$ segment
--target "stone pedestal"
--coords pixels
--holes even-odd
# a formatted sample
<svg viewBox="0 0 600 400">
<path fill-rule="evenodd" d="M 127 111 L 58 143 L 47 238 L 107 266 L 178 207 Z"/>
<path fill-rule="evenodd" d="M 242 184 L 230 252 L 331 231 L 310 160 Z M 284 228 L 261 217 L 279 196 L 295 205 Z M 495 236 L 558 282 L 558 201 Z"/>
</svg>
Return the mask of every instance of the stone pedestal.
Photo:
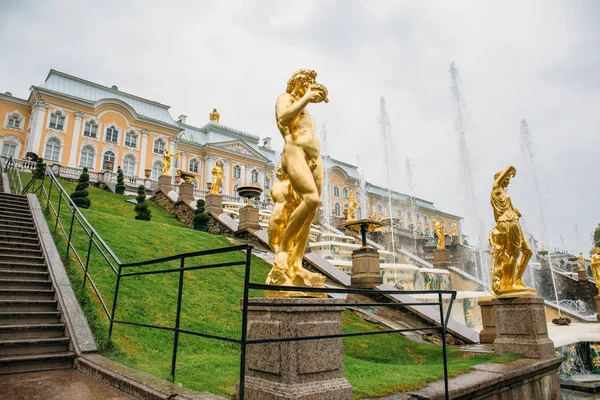
<svg viewBox="0 0 600 400">
<path fill-rule="evenodd" d="M 450 255 L 448 251 L 444 249 L 440 250 L 436 248 L 433 251 L 434 260 L 433 258 L 433 264 L 435 268 L 447 268 L 451 265 L 450 260 Z"/>
<path fill-rule="evenodd" d="M 352 265 L 351 288 L 369 288 L 373 286 L 377 286 L 383 283 L 379 260 L 379 254 L 376 249 L 369 247 L 360 247 L 362 248 L 352 251 Z"/>
<path fill-rule="evenodd" d="M 554 344 L 548 336 L 544 306 L 544 300 L 538 297 L 530 297 L 528 298 L 514 298 L 492 299 L 491 303 L 494 310 L 496 322 L 496 338 L 493 344 L 494 350 L 496 354 L 519 353 L 528 358 L 540 359 L 554 357 Z"/>
<path fill-rule="evenodd" d="M 496 321 L 492 301 L 491 303 L 492 297 L 488 296 L 489 297 L 481 297 L 478 302 L 481 309 L 482 321 L 483 328 L 480 332 L 480 343 L 493 343 L 496 337 Z"/>
<path fill-rule="evenodd" d="M 258 220 L 259 213 L 257 208 L 249 205 L 247 205 L 239 210 L 239 221 L 238 232 L 245 231 L 249 229 L 256 230 L 260 229 L 260 226 Z"/>
<path fill-rule="evenodd" d="M 595 299 L 598 312 L 597 310 L 597 320 L 600 321 L 600 295 L 598 296 L 594 296 L 594 301 Z"/>
<path fill-rule="evenodd" d="M 171 185 L 172 179 L 173 178 L 169 175 L 160 175 L 158 179 L 159 190 L 166 194 L 173 190 L 172 183 Z"/>
<path fill-rule="evenodd" d="M 223 212 L 222 207 L 222 198 L 221 194 L 215 193 L 208 193 L 205 198 L 205 207 L 206 211 L 214 214 L 219 216 Z"/>
<path fill-rule="evenodd" d="M 579 270 L 577 271 L 578 275 L 578 281 L 588 281 L 589 277 L 586 270 Z"/>
<path fill-rule="evenodd" d="M 190 182 L 184 182 L 179 185 L 179 201 L 183 201 L 187 204 L 189 205 L 194 199 L 194 187 L 192 183 Z"/>
<path fill-rule="evenodd" d="M 453 245 L 457 245 L 460 244 L 460 239 L 458 235 L 454 235 L 456 236 L 452 236 L 452 243 Z"/>
<path fill-rule="evenodd" d="M 247 346 L 246 363 L 245 400 L 348 400 L 352 399 L 352 385 L 345 379 L 342 349 L 342 338 L 291 342 L 252 344 Z M 341 314 L 343 307 L 321 307 L 317 306 L 303 307 L 290 305 L 297 304 L 334 303 L 340 301 L 335 299 L 287 298 L 262 298 L 250 300 L 287 306 L 249 306 L 247 339 L 283 338 L 325 335 L 342 333 Z"/>
</svg>

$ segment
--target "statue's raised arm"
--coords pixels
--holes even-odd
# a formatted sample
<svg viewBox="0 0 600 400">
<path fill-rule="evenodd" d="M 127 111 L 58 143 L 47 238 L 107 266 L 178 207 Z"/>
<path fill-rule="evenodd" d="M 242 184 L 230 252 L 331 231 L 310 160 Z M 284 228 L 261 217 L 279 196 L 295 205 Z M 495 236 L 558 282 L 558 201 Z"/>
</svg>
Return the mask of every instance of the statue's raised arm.
<svg viewBox="0 0 600 400">
<path fill-rule="evenodd" d="M 513 165 L 509 165 L 509 166 L 499 173 L 496 174 L 494 178 L 495 178 L 494 182 L 493 189 L 497 189 L 502 187 L 502 184 L 506 178 L 516 177 L 516 169 Z"/>
</svg>

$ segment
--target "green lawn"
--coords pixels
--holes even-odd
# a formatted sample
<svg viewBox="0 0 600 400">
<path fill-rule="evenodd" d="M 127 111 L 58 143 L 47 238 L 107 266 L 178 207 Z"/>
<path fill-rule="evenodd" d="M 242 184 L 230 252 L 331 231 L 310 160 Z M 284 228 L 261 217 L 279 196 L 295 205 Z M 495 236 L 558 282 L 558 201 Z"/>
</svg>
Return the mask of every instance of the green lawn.
<svg viewBox="0 0 600 400">
<path fill-rule="evenodd" d="M 152 222 L 134 220 L 134 205 L 124 201 L 127 197 L 90 187 L 91 209 L 81 211 L 122 262 L 141 261 L 188 252 L 233 245 L 228 239 L 189 229 L 151 201 Z M 375 397 L 418 388 L 443 377 L 440 346 L 410 342 L 400 335 L 377 335 L 365 337 L 344 339 L 345 373 L 354 388 L 355 398 Z M 69 275 L 94 333 L 101 352 L 112 359 L 162 378 L 169 379 L 173 333 L 159 330 L 115 324 L 111 343 L 107 343 L 108 321 L 89 283 L 82 291 L 82 272 L 72 253 L 66 262 Z M 238 306 L 243 284 L 243 266 L 224 269 L 186 272 L 183 294 L 181 327 L 185 329 L 240 338 L 241 313 Z M 193 389 L 233 396 L 239 372 L 239 345 L 185 335 L 181 335 L 176 374 L 176 382 Z M 176 306 L 178 273 L 124 278 L 121 283 L 116 318 L 150 324 L 174 326 Z M 110 310 L 116 280 L 114 274 L 100 252 L 93 246 L 89 264 L 90 273 Z M 449 348 L 449 368 L 452 376 L 467 371 L 474 365 L 489 361 L 505 362 L 512 357 L 495 358 L 491 355 L 467 356 L 455 349 Z M 380 328 L 361 319 L 349 311 L 343 313 L 343 325 L 346 332 Z M 73 231 L 73 243 L 81 257 L 85 257 L 90 239 L 76 222 Z M 253 256 L 251 280 L 255 282 L 263 282 L 271 266 Z M 226 255 L 204 257 L 203 264 L 244 258 L 242 253 L 230 253 Z M 56 235 L 57 246 L 63 257 L 66 252 L 66 243 L 58 228 Z M 71 213 L 62 205 L 61 215 L 68 231 Z M 73 182 L 60 181 L 69 194 L 76 187 Z M 178 261 L 154 266 L 160 268 L 177 268 Z M 51 191 L 52 204 L 58 205 L 57 191 Z M 52 213 L 47 213 L 48 222 L 54 227 Z M 191 260 L 189 265 L 197 265 L 199 260 Z M 31 175 L 23 174 L 24 183 Z M 263 296 L 257 292 L 252 297 Z"/>
</svg>

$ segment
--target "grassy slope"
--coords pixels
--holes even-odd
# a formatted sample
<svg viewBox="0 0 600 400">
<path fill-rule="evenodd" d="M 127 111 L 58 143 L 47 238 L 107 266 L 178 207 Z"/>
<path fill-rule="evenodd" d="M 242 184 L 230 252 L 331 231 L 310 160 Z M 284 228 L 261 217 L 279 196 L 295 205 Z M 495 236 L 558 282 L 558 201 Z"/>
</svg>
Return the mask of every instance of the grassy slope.
<svg viewBox="0 0 600 400">
<path fill-rule="evenodd" d="M 231 245 L 228 239 L 192 230 L 186 227 L 153 203 L 149 203 L 153 216 L 151 222 L 134 220 L 133 205 L 125 202 L 123 197 L 95 188 L 90 188 L 91 208 L 82 212 L 122 262 L 140 261 L 188 252 Z M 415 389 L 442 377 L 441 350 L 439 346 L 413 343 L 398 334 L 344 339 L 345 374 L 353 386 L 356 398 L 381 396 L 404 390 Z M 173 333 L 152 329 L 115 324 L 112 343 L 106 342 L 108 324 L 97 299 L 88 284 L 87 290 L 81 290 L 82 272 L 72 255 L 67 263 L 69 274 L 103 353 L 116 360 L 162 378 L 169 378 Z M 181 328 L 239 338 L 241 321 L 239 302 L 242 292 L 243 266 L 225 269 L 187 272 L 184 285 Z M 176 381 L 194 389 L 230 396 L 234 392 L 239 366 L 239 345 L 185 335 L 181 335 L 177 366 Z M 123 278 L 115 318 L 174 327 L 177 288 L 177 274 Z M 94 249 L 90 258 L 89 271 L 111 309 L 115 277 L 99 251 Z M 468 371 L 473 365 L 492 360 L 505 361 L 510 358 L 495 358 L 490 355 L 468 356 L 449 348 L 449 367 L 452 375 Z M 378 328 L 346 311 L 343 317 L 345 331 L 369 330 Z M 80 226 L 75 222 L 73 239 L 78 252 L 83 255 L 87 250 L 89 239 Z M 251 279 L 256 282 L 262 282 L 271 266 L 253 257 Z M 202 259 L 203 264 L 242 258 L 242 254 L 231 253 L 226 256 L 212 256 Z M 64 255 L 67 248 L 62 239 L 56 241 L 60 252 Z M 61 182 L 68 192 L 73 191 L 76 184 L 69 182 Z M 70 221 L 68 212 L 63 205 L 61 213 L 65 221 Z M 178 262 L 156 266 L 175 268 Z M 55 205 L 57 200 L 55 190 L 52 196 Z M 200 260 L 194 260 L 190 265 L 197 265 Z M 257 298 L 263 294 L 253 293 Z"/>
</svg>

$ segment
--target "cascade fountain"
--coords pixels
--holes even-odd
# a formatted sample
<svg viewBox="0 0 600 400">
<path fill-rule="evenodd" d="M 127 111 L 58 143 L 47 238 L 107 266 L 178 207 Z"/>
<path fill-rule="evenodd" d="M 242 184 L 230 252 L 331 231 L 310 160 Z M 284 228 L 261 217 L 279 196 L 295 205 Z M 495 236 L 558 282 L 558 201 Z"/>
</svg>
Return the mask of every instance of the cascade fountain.
<svg viewBox="0 0 600 400">
<path fill-rule="evenodd" d="M 522 118 L 520 126 L 520 132 L 521 146 L 524 156 L 529 160 L 537 196 L 539 210 L 541 219 L 542 237 L 543 241 L 549 246 L 548 238 L 546 233 L 545 218 L 542 205 L 541 192 L 535 161 L 535 153 L 533 149 L 534 145 L 528 124 L 526 120 Z M 553 285 L 557 309 L 560 318 L 562 317 L 561 312 L 555 278 L 555 273 L 551 256 L 551 252 L 548 252 L 547 256 Z"/>
<path fill-rule="evenodd" d="M 366 185 L 366 181 L 364 177 L 363 170 L 360 163 L 360 158 L 357 154 L 357 170 L 359 174 L 359 186 L 360 202 L 361 218 L 368 218 L 366 198 L 367 200 Z"/>
<path fill-rule="evenodd" d="M 381 96 L 380 101 L 380 114 L 378 120 L 382 141 L 384 153 L 384 160 L 386 172 L 386 180 L 388 195 L 388 213 L 390 220 L 390 227 L 393 257 L 394 263 L 396 258 L 395 245 L 395 239 L 392 206 L 390 182 L 390 164 L 396 158 L 393 158 L 393 146 L 391 138 L 391 126 L 387 110 L 385 97 Z"/>
<path fill-rule="evenodd" d="M 416 218 L 415 214 L 416 210 L 414 198 L 414 191 L 415 187 L 413 178 L 412 165 L 411 160 L 407 156 L 405 164 L 405 181 L 407 185 L 409 194 L 410 207 L 411 211 L 411 217 Z M 410 227 L 412 232 L 413 243 L 414 249 L 414 254 L 417 254 L 417 250 L 416 231 L 414 227 Z"/>
<path fill-rule="evenodd" d="M 321 130 L 321 153 L 325 167 L 323 168 L 324 172 L 323 182 L 325 182 L 323 193 L 324 201 L 322 202 L 323 212 L 322 214 L 328 227 L 331 226 L 332 220 L 331 211 L 332 211 L 330 195 L 329 175 L 328 160 L 329 158 L 327 144 L 327 132 L 325 124 L 323 124 Z"/>
<path fill-rule="evenodd" d="M 459 138 L 460 171 L 463 178 L 466 191 L 468 206 L 477 236 L 478 242 L 478 250 L 481 272 L 481 280 L 486 286 L 491 280 L 489 276 L 489 270 L 487 278 L 484 264 L 482 250 L 483 245 L 486 241 L 483 237 L 478 224 L 479 219 L 476 207 L 477 202 L 473 184 L 473 168 L 471 158 L 467 145 L 467 135 L 470 124 L 468 122 L 468 112 L 466 108 L 466 104 L 460 88 L 460 76 L 455 64 L 453 61 L 450 65 L 449 70 L 451 84 L 452 100 L 454 108 L 455 118 L 455 129 Z M 476 274 L 479 279 L 479 272 L 476 267 Z"/>
</svg>

